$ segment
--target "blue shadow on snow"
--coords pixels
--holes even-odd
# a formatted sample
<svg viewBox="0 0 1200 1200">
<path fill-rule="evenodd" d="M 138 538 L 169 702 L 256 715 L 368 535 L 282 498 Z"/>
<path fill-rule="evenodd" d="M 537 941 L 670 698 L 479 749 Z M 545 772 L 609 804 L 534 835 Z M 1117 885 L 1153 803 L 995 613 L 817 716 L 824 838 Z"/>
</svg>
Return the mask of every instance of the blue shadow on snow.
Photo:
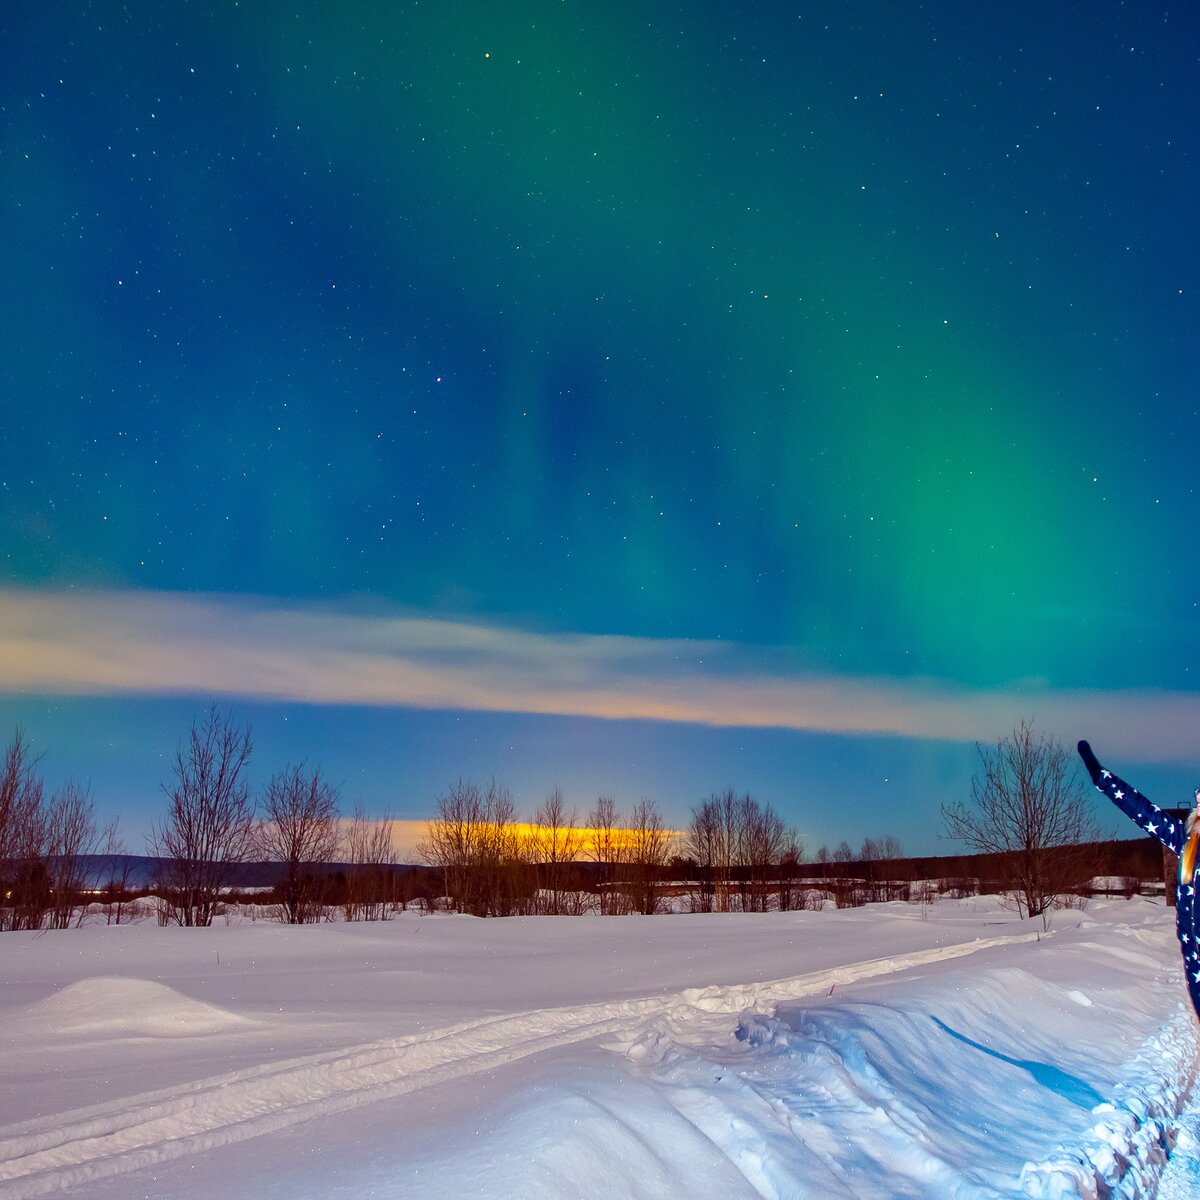
<svg viewBox="0 0 1200 1200">
<path fill-rule="evenodd" d="M 951 1028 L 936 1016 L 931 1016 L 931 1020 L 943 1031 L 957 1040 L 992 1057 L 1025 1071 L 1041 1086 L 1088 1110 L 1103 1102 L 1104 1098 L 1091 1086 L 1079 1078 L 1051 1065 L 1035 1061 L 1014 1059 L 982 1044 Z"/>
</svg>

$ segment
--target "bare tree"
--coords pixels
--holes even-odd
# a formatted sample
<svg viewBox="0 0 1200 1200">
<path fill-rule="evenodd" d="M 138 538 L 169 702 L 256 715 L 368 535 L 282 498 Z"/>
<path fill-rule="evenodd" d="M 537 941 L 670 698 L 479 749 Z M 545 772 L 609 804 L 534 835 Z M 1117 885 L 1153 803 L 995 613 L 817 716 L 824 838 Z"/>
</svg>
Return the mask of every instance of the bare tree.
<svg viewBox="0 0 1200 1200">
<path fill-rule="evenodd" d="M 134 862 L 128 852 L 128 848 L 119 832 L 119 819 L 115 818 L 104 827 L 101 836 L 102 853 L 105 859 L 104 882 L 101 895 L 101 902 L 106 924 L 122 924 L 130 902 L 129 887 Z"/>
<path fill-rule="evenodd" d="M 643 798 L 633 809 L 630 820 L 628 849 L 623 856 L 626 890 L 634 911 L 648 915 L 656 913 L 659 909 L 661 887 L 661 874 L 672 849 L 672 834 L 665 826 L 654 801 Z"/>
<path fill-rule="evenodd" d="M 719 793 L 715 793 L 694 808 L 690 822 L 683 835 L 682 853 L 696 863 L 697 889 L 692 906 L 698 911 L 729 911 L 731 905 L 733 870 L 743 857 L 744 833 L 738 796 L 730 787 Z"/>
<path fill-rule="evenodd" d="M 480 827 L 485 819 L 482 796 L 478 785 L 460 780 L 437 800 L 437 816 L 428 823 L 425 837 L 417 847 L 417 857 L 439 870 L 442 878 L 442 891 L 455 911 L 464 912 L 472 910 L 472 865 L 477 853 Z"/>
<path fill-rule="evenodd" d="M 322 778 L 319 767 L 309 770 L 301 764 L 286 766 L 272 777 L 267 786 L 262 803 L 262 818 L 255 834 L 256 853 L 268 861 L 282 863 L 285 875 L 278 888 L 282 895 L 281 907 L 285 923 L 300 924 L 319 921 L 322 915 L 325 874 L 316 870 L 335 859 L 340 841 L 339 795 L 336 788 Z"/>
<path fill-rule="evenodd" d="M 698 911 L 766 911 L 770 906 L 770 881 L 781 869 L 781 862 L 789 847 L 795 848 L 794 868 L 799 852 L 794 835 L 770 804 L 762 804 L 747 793 L 739 797 L 732 789 L 713 795 L 693 809 L 691 820 L 683 835 L 683 853 L 696 864 L 697 882 L 692 907 Z"/>
<path fill-rule="evenodd" d="M 778 893 L 778 907 L 780 911 L 789 911 L 798 907 L 802 897 L 796 881 L 799 873 L 799 867 L 804 851 L 803 845 L 794 830 L 789 829 L 779 854 L 777 883 Z"/>
<path fill-rule="evenodd" d="M 97 829 L 90 791 L 69 780 L 50 800 L 45 815 L 45 859 L 51 894 L 49 926 L 55 929 L 69 928 L 78 907 L 80 920 L 86 911 L 80 906 L 86 882 L 85 857 L 94 853 L 97 843 Z"/>
<path fill-rule="evenodd" d="M 894 862 L 904 857 L 902 842 L 894 835 L 885 833 L 879 840 L 879 849 L 881 861 Z"/>
<path fill-rule="evenodd" d="M 853 851 L 847 841 L 843 840 L 834 850 L 832 854 L 832 862 L 842 864 L 852 862 L 854 856 Z"/>
<path fill-rule="evenodd" d="M 866 901 L 878 902 L 907 896 L 908 886 L 901 888 L 885 864 L 892 864 L 903 855 L 901 843 L 893 834 L 887 834 L 877 838 L 868 837 L 864 839 L 859 854 L 859 860 L 865 872 L 864 897 Z"/>
<path fill-rule="evenodd" d="M 1058 906 L 1079 880 L 1072 877 L 1083 870 L 1083 864 L 1071 862 L 1069 848 L 1098 840 L 1099 832 L 1080 783 L 1076 760 L 1058 741 L 1034 734 L 1031 722 L 1023 721 L 993 748 L 978 746 L 981 767 L 972 780 L 970 806 L 960 801 L 942 808 L 946 836 L 965 842 L 977 852 L 1003 854 L 1012 895 L 1022 915 L 1047 917 L 1051 908 Z"/>
<path fill-rule="evenodd" d="M 368 817 L 361 805 L 356 807 L 346 829 L 344 852 L 349 867 L 344 912 L 347 920 L 385 921 L 398 900 L 398 887 L 394 872 L 395 854 L 393 847 L 393 819 L 390 814 L 374 819 Z"/>
<path fill-rule="evenodd" d="M 22 827 L 25 813 L 32 807 L 41 807 L 41 782 L 35 771 L 35 761 L 31 757 L 29 743 L 19 726 L 5 749 L 3 763 L 0 767 L 0 862 L 16 858 L 23 839 Z"/>
<path fill-rule="evenodd" d="M 582 850 L 583 840 L 577 825 L 577 816 L 574 810 L 567 812 L 561 789 L 556 786 L 537 810 L 535 817 L 534 853 L 542 869 L 541 890 L 546 894 L 545 911 L 553 915 L 562 915 L 564 911 L 564 875 L 569 865 L 575 862 Z"/>
<path fill-rule="evenodd" d="M 491 781 L 483 795 L 485 812 L 488 816 L 483 828 L 480 860 L 480 871 L 485 899 L 485 915 L 498 916 L 527 915 L 535 911 L 537 886 L 535 856 L 531 838 L 523 836 L 516 823 L 515 805 L 508 788 Z"/>
<path fill-rule="evenodd" d="M 165 908 L 160 910 L 162 921 L 187 926 L 209 926 L 232 869 L 247 858 L 253 846 L 254 807 L 243 775 L 253 747 L 249 730 L 240 728 L 214 705 L 200 721 L 194 721 L 187 739 L 176 750 L 173 783 L 161 785 L 169 800 L 168 814 L 146 839 L 150 855 L 162 859 L 157 884 L 163 889 Z"/>
<path fill-rule="evenodd" d="M 681 852 L 695 864 L 695 885 L 692 890 L 691 907 L 695 912 L 713 912 L 718 905 L 718 893 L 728 881 L 722 870 L 727 860 L 719 809 L 719 798 L 715 796 L 702 802 L 692 810 L 691 818 L 683 834 Z"/>
<path fill-rule="evenodd" d="M 536 883 L 529 839 L 521 839 L 515 825 L 515 807 L 508 789 L 491 781 L 486 789 L 461 780 L 437 801 L 437 815 L 427 826 L 426 836 L 416 851 L 421 860 L 441 870 L 445 893 L 455 910 L 481 916 L 503 916 L 532 911 Z"/>
<path fill-rule="evenodd" d="M 600 867 L 599 896 L 599 910 L 602 915 L 617 915 L 628 911 L 628 900 L 624 893 L 615 888 L 616 867 L 619 857 L 621 834 L 620 828 L 621 816 L 612 797 L 600 796 L 588 814 L 587 853 Z"/>
<path fill-rule="evenodd" d="M 742 894 L 742 911 L 767 912 L 769 907 L 769 879 L 778 869 L 789 839 L 790 830 L 769 803 L 763 804 L 746 793 L 738 804 L 739 851 L 737 859 L 743 881 Z"/>
<path fill-rule="evenodd" d="M 41 927 L 50 899 L 50 889 L 43 859 L 46 843 L 46 821 L 42 782 L 27 739 L 19 726 L 5 751 L 0 771 L 0 888 L 0 930 L 35 930 Z"/>
</svg>

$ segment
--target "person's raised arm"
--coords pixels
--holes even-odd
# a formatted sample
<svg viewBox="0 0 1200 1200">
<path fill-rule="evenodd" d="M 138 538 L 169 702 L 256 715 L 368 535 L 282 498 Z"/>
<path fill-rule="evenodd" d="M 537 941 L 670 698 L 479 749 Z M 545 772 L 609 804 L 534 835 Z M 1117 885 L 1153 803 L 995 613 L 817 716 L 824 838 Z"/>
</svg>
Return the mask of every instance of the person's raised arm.
<svg viewBox="0 0 1200 1200">
<path fill-rule="evenodd" d="M 1176 855 L 1180 854 L 1185 840 L 1185 823 L 1165 813 L 1129 784 L 1101 766 L 1087 741 L 1080 741 L 1077 748 L 1093 784 L 1146 832 L 1155 837 Z"/>
</svg>

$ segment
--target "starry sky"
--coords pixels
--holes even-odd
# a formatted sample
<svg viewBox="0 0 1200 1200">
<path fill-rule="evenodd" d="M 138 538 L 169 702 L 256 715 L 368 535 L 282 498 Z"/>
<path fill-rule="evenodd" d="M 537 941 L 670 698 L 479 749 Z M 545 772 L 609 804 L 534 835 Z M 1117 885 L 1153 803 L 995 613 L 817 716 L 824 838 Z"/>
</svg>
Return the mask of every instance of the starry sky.
<svg viewBox="0 0 1200 1200">
<path fill-rule="evenodd" d="M 968 789 L 978 741 L 994 742 L 1024 717 L 1068 743 L 1083 735 L 1160 803 L 1186 802 L 1195 783 L 1200 712 L 1196 459 L 1200 438 L 1196 220 L 1200 18 L 1193 9 L 1118 3 L 671 2 L 339 3 L 54 3 L 14 0 L 0 8 L 0 730 L 20 724 L 43 754 L 47 783 L 82 778 L 136 844 L 162 805 L 158 784 L 191 717 L 214 697 L 255 730 L 259 781 L 289 758 L 321 762 L 349 802 L 419 821 L 458 776 L 506 781 L 529 810 L 557 783 L 582 811 L 604 791 L 626 806 L 651 796 L 677 824 L 697 800 L 729 785 L 775 805 L 816 845 L 894 832 L 911 852 L 941 853 L 939 807 Z"/>
</svg>

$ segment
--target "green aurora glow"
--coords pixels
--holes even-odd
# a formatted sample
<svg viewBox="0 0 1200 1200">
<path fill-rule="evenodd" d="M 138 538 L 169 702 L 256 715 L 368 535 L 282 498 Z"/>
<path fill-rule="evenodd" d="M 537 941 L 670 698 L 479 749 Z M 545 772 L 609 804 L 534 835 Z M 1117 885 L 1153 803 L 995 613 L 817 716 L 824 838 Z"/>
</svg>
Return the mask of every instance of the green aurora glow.
<svg viewBox="0 0 1200 1200">
<path fill-rule="evenodd" d="M 0 454 L 2 582 L 49 587 L 93 585 L 303 598 L 353 597 L 536 629 L 718 639 L 794 648 L 797 663 L 854 675 L 943 677 L 986 688 L 1029 677 L 1059 686 L 1189 687 L 1197 647 L 1194 458 L 1198 439 L 1194 119 L 1198 17 L 1109 4 L 1065 5 L 628 3 L 234 4 L 7 4 L 0 19 L 5 219 L 0 360 L 6 434 Z"/>
</svg>

